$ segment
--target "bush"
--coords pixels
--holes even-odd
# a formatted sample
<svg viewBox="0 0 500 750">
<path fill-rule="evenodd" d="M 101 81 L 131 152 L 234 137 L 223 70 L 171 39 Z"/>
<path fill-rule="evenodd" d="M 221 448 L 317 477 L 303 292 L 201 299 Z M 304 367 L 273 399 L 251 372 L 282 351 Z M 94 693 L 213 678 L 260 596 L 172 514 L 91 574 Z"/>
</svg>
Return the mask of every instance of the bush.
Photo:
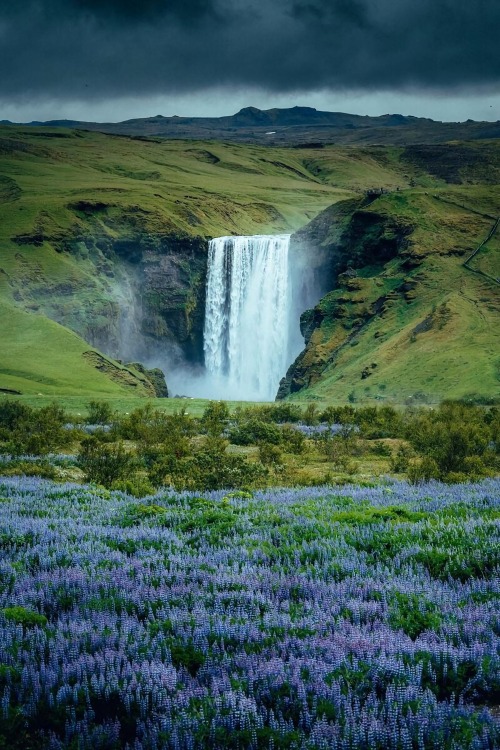
<svg viewBox="0 0 500 750">
<path fill-rule="evenodd" d="M 417 484 L 439 478 L 439 469 L 435 460 L 429 456 L 425 456 L 424 458 L 412 462 L 408 467 L 407 473 L 409 481 L 413 484 Z"/>
<path fill-rule="evenodd" d="M 0 404 L 0 430 L 13 431 L 21 421 L 27 421 L 33 413 L 32 409 L 18 401 L 10 400 L 3 400 Z"/>
<path fill-rule="evenodd" d="M 336 407 L 327 407 L 320 415 L 320 421 L 331 425 L 334 424 L 354 424 L 355 422 L 356 409 L 351 406 L 340 406 Z"/>
<path fill-rule="evenodd" d="M 259 410 L 263 421 L 270 421 L 278 424 L 287 423 L 295 423 L 301 421 L 302 417 L 302 413 L 299 406 L 288 402 L 283 402 L 278 404 L 263 407 Z"/>
<path fill-rule="evenodd" d="M 392 455 L 390 463 L 391 472 L 399 473 L 406 473 L 410 465 L 410 460 L 415 457 L 415 453 L 410 446 L 404 444 L 400 445 L 395 455 Z"/>
<path fill-rule="evenodd" d="M 292 427 L 286 425 L 282 427 L 281 434 L 281 445 L 285 451 L 297 455 L 302 454 L 306 449 L 307 445 L 305 437 L 300 431 Z"/>
<path fill-rule="evenodd" d="M 112 445 L 104 444 L 94 436 L 82 440 L 80 451 L 77 457 L 77 464 L 85 474 L 87 481 L 102 485 L 109 488 L 118 480 L 123 480 L 133 473 L 136 467 L 136 461 L 135 456 L 125 451 L 124 447 L 121 442 Z"/>
<path fill-rule="evenodd" d="M 166 442 L 175 443 L 183 440 L 195 433 L 195 423 L 183 409 L 170 415 L 152 408 L 150 403 L 143 407 L 136 409 L 129 415 L 117 422 L 116 427 L 116 435 L 125 439 L 137 441 L 139 453 L 158 452 Z"/>
<path fill-rule="evenodd" d="M 109 424 L 112 420 L 113 416 L 113 410 L 108 402 L 92 400 L 88 405 L 88 412 L 86 420 L 86 424 L 99 425 Z"/>
<path fill-rule="evenodd" d="M 358 441 L 353 433 L 346 434 L 333 435 L 329 433 L 322 434 L 318 441 L 320 448 L 326 459 L 332 463 L 335 467 L 348 473 L 355 473 L 356 469 L 352 461 L 352 456 L 358 452 Z"/>
<path fill-rule="evenodd" d="M 231 443 L 238 445 L 252 445 L 262 442 L 278 445 L 281 443 L 282 433 L 281 429 L 277 426 L 273 424 L 264 422 L 261 420 L 254 418 L 241 424 L 230 431 L 229 436 Z"/>
<path fill-rule="evenodd" d="M 385 457 L 389 457 L 392 456 L 392 452 L 390 446 L 385 443 L 381 440 L 375 440 L 371 446 L 371 450 L 374 455 Z"/>
<path fill-rule="evenodd" d="M 137 498 L 142 498 L 154 494 L 155 489 L 148 479 L 147 477 L 133 476 L 126 479 L 121 479 L 113 481 L 110 488 L 114 490 L 118 490 Z"/>
<path fill-rule="evenodd" d="M 149 480 L 156 486 L 169 485 L 178 490 L 208 490 L 245 488 L 264 475 L 266 470 L 260 463 L 251 463 L 241 456 L 235 455 L 229 455 L 225 453 L 227 442 L 221 439 L 213 438 L 207 440 L 203 447 L 193 454 L 178 458 L 171 454 L 162 456 L 149 468 Z"/>
<path fill-rule="evenodd" d="M 54 466 L 45 461 L 35 462 L 18 460 L 20 461 L 14 461 L 4 464 L 0 464 L 0 475 L 5 476 L 16 476 L 20 475 L 29 476 L 35 476 L 52 480 L 56 479 L 58 475 Z"/>
<path fill-rule="evenodd" d="M 71 441 L 70 434 L 63 428 L 67 422 L 67 416 L 62 408 L 55 403 L 40 409 L 31 409 L 22 405 L 11 406 L 17 402 L 7 402 L 8 406 L 4 404 L 0 411 L 0 439 L 4 439 L 6 451 L 11 454 L 19 456 L 24 454 L 43 455 L 52 452 Z"/>
<path fill-rule="evenodd" d="M 282 460 L 282 455 L 280 450 L 278 446 L 270 443 L 259 443 L 259 459 L 262 464 L 266 466 L 273 465 L 281 464 Z"/>
<path fill-rule="evenodd" d="M 29 610 L 21 606 L 15 606 L 2 609 L 1 611 L 5 619 L 27 628 L 37 626 L 42 627 L 47 624 L 47 619 L 45 616 L 31 610 Z"/>
<path fill-rule="evenodd" d="M 290 423 L 295 423 L 302 420 L 302 411 L 301 407 L 295 404 L 287 402 L 279 402 L 279 403 L 241 408 L 241 406 L 235 410 L 233 417 L 239 425 L 251 419 L 256 419 L 260 421 L 277 424 Z"/>
<path fill-rule="evenodd" d="M 414 418 L 408 421 L 407 430 L 407 438 L 418 452 L 435 462 L 437 469 L 437 477 L 445 479 L 448 474 L 468 473 L 466 461 L 474 457 L 481 459 L 487 454 L 492 441 L 494 420 L 487 419 L 487 413 L 483 409 L 458 402 L 444 402 L 436 411 L 417 412 Z M 468 463 L 474 473 L 478 471 L 478 462 Z"/>
<path fill-rule="evenodd" d="M 203 414 L 201 422 L 209 435 L 217 437 L 222 435 L 229 421 L 229 410 L 227 404 L 223 401 L 210 401 Z"/>
<path fill-rule="evenodd" d="M 136 504 L 128 506 L 121 521 L 120 525 L 125 528 L 137 525 L 139 525 L 142 521 L 163 516 L 167 511 L 165 507 L 153 504 L 149 505 L 143 504 Z"/>
<path fill-rule="evenodd" d="M 303 417 L 303 421 L 306 425 L 311 426 L 318 424 L 319 420 L 319 413 L 317 404 L 313 403 L 309 403 L 304 410 Z"/>
</svg>

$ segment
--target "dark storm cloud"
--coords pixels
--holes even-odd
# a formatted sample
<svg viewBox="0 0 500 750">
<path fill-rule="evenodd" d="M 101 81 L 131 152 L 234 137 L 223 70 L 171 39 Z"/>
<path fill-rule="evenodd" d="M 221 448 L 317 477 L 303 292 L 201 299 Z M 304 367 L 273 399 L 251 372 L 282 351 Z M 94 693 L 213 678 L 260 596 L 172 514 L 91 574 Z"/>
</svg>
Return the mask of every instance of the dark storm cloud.
<svg viewBox="0 0 500 750">
<path fill-rule="evenodd" d="M 211 14 L 214 10 L 212 0 L 74 0 L 68 4 L 77 10 L 84 10 L 96 17 L 109 18 L 112 22 L 125 23 L 145 21 L 162 21 L 169 16 L 180 19 L 186 23 L 196 23 L 199 19 Z"/>
<path fill-rule="evenodd" d="M 368 11 L 366 5 L 359 0 L 333 0 L 329 3 L 313 0 L 309 2 L 298 1 L 292 4 L 292 15 L 294 15 L 299 19 L 307 19 L 318 20 L 323 23 L 326 20 L 334 19 L 334 21 L 346 22 L 357 26 L 366 28 L 368 25 Z"/>
<path fill-rule="evenodd" d="M 51 96 L 93 99 L 123 95 L 146 95 L 197 91 L 213 86 L 244 87 L 258 86 L 274 93 L 316 89 L 402 89 L 406 87 L 453 90 L 496 85 L 500 80 L 500 57 L 498 39 L 500 28 L 500 2 L 494 0 L 273 0 L 59 0 L 0 0 L 0 98 Z"/>
</svg>

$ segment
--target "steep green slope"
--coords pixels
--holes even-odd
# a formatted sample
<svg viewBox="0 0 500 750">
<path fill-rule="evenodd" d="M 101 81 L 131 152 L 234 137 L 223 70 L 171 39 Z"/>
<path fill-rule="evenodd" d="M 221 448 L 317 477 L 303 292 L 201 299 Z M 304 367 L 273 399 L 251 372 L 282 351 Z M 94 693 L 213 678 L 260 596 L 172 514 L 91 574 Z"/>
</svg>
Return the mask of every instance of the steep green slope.
<svg viewBox="0 0 500 750">
<path fill-rule="evenodd" d="M 307 345 L 281 384 L 280 397 L 295 393 L 317 399 L 359 402 L 368 399 L 425 402 L 468 396 L 483 398 L 500 398 L 500 302 L 498 278 L 500 274 L 499 238 L 496 234 L 482 247 L 466 269 L 463 262 L 492 230 L 500 213 L 500 189 L 467 186 L 429 192 L 416 189 L 383 195 L 371 201 L 347 201 L 328 209 L 293 239 L 296 244 L 306 243 L 329 254 L 333 277 L 338 278 L 335 288 L 301 318 Z"/>
<path fill-rule="evenodd" d="M 42 396 L 61 396 L 77 393 L 89 397 L 116 397 L 128 395 L 149 396 L 155 395 L 150 383 L 139 373 L 122 366 L 93 349 L 73 332 L 41 315 L 30 314 L 0 299 L 0 318 L 2 327 L 0 369 L 0 393 L 17 392 L 28 395 L 35 394 Z"/>
</svg>

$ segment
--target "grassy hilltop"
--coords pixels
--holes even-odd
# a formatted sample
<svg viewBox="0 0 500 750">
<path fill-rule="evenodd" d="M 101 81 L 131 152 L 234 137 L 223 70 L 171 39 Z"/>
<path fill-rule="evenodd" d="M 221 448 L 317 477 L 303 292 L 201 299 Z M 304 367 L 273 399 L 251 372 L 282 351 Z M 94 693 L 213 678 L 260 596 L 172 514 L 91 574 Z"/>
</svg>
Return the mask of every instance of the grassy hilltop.
<svg viewBox="0 0 500 750">
<path fill-rule="evenodd" d="M 127 280 L 135 277 L 147 315 L 142 324 L 153 343 L 165 336 L 191 350 L 199 349 L 200 312 L 204 294 L 204 239 L 225 234 L 293 232 L 316 220 L 296 236 L 311 239 L 311 246 L 328 250 L 339 273 L 354 265 L 356 278 L 343 277 L 342 285 L 322 300 L 306 326 L 309 341 L 300 372 L 293 372 L 301 395 L 320 399 L 377 398 L 405 399 L 420 391 L 433 399 L 473 392 L 492 397 L 498 393 L 498 357 L 494 334 L 498 316 L 498 235 L 494 235 L 469 265 L 492 279 L 464 267 L 463 262 L 487 235 L 500 211 L 500 148 L 496 141 L 430 146 L 327 146 L 323 148 L 276 148 L 215 142 L 147 140 L 65 129 L 4 126 L 0 128 L 0 294 L 3 325 L 0 388 L 42 395 L 81 393 L 122 396 L 148 394 L 148 383 L 110 361 L 104 367 L 97 350 L 115 335 L 132 291 Z M 384 188 L 385 194 L 367 201 L 364 191 Z M 155 289 L 152 277 L 161 277 L 163 286 Z M 161 266 L 168 254 L 170 266 Z"/>
</svg>

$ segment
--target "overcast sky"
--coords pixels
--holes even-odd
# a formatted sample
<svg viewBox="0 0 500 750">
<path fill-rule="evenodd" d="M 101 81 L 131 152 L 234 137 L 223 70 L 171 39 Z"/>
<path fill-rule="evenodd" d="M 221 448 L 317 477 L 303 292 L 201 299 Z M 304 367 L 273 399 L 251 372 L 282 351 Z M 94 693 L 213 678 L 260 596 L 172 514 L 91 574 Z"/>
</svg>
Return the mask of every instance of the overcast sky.
<svg viewBox="0 0 500 750">
<path fill-rule="evenodd" d="M 363 114 L 403 113 L 443 120 L 500 119 L 500 0 L 0 0 L 0 119 L 23 121 L 59 118 L 112 121 L 158 114 L 200 116 L 231 114 L 247 105 L 265 108 L 300 105 Z"/>
</svg>

